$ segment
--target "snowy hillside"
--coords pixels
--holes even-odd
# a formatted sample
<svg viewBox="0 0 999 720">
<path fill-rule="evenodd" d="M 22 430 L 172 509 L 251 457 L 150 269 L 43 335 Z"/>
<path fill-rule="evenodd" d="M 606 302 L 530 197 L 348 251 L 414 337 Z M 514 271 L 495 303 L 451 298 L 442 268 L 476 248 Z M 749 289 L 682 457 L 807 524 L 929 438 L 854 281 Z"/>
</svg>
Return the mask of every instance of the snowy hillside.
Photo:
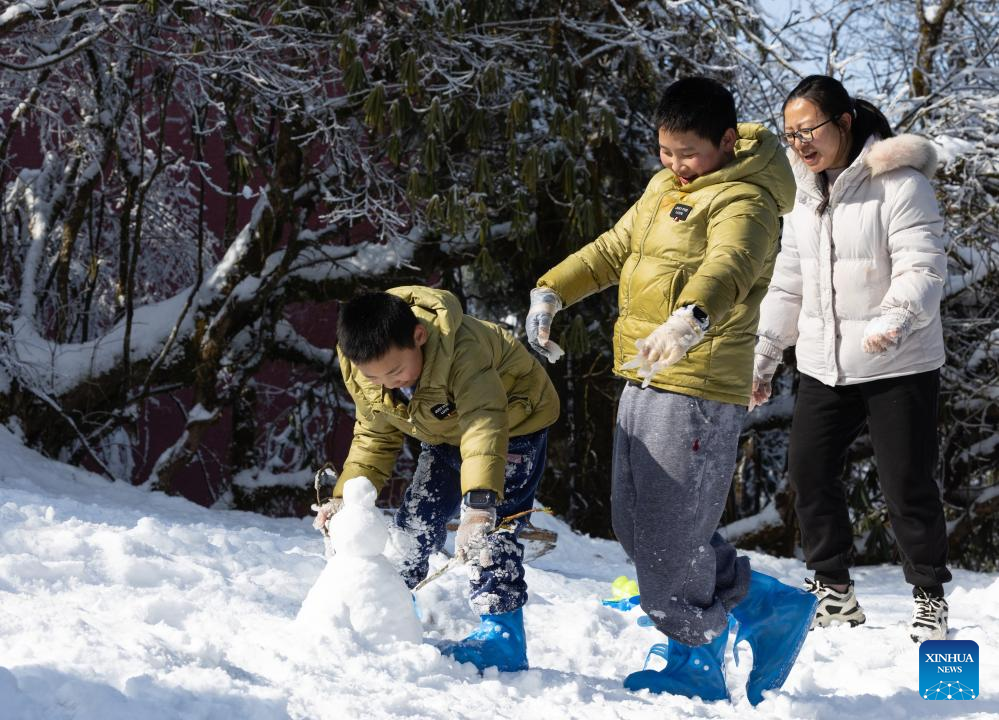
<svg viewBox="0 0 999 720">
<path fill-rule="evenodd" d="M 600 606 L 615 576 L 634 573 L 616 543 L 577 536 L 559 521 L 544 517 L 536 522 L 561 533 L 558 548 L 528 568 L 530 601 L 525 610 L 531 671 L 501 676 L 491 670 L 482 678 L 472 668 L 441 657 L 432 642 L 466 635 L 476 621 L 463 598 L 464 572 L 452 572 L 418 593 L 424 625 L 424 644 L 396 644 L 388 652 L 343 632 L 321 645 L 296 629 L 293 619 L 324 564 L 322 540 L 307 520 L 279 520 L 243 513 L 211 511 L 184 501 L 120 485 L 44 459 L 20 446 L 6 430 L 0 430 L 0 719 L 13 720 L 209 718 L 246 720 L 288 718 L 591 718 L 595 720 L 683 717 L 712 718 L 895 718 L 999 716 L 999 576 L 957 571 L 949 587 L 952 639 L 974 639 L 981 648 L 981 696 L 972 702 L 932 702 L 919 698 L 917 649 L 904 632 L 912 604 L 898 567 L 863 568 L 856 574 L 858 594 L 869 616 L 865 627 L 812 632 L 784 689 L 753 710 L 740 686 L 751 658 L 747 647 L 741 667 L 728 666 L 734 704 L 707 704 L 682 698 L 629 693 L 620 686 L 625 674 L 640 668 L 648 646 L 663 639 L 655 630 L 637 625 L 640 609 L 625 613 Z M 752 555 L 755 567 L 797 585 L 807 572 L 800 562 Z"/>
</svg>

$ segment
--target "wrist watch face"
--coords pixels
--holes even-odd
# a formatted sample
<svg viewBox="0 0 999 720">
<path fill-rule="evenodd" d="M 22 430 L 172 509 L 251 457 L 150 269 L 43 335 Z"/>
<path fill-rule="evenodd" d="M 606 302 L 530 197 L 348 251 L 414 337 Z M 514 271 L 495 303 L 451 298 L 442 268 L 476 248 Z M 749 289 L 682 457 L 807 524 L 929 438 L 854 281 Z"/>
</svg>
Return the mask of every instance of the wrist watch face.
<svg viewBox="0 0 999 720">
<path fill-rule="evenodd" d="M 494 506 L 496 501 L 496 494 L 490 490 L 471 490 L 465 494 L 465 503 L 468 507 L 475 508 L 489 508 Z"/>
</svg>

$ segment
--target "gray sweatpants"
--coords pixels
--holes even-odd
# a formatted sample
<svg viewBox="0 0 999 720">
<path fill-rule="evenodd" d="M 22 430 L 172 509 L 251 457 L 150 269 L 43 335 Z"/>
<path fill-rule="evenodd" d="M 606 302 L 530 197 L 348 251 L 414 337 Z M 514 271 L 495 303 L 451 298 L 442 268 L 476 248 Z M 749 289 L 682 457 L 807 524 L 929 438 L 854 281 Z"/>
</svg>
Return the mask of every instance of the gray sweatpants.
<svg viewBox="0 0 999 720">
<path fill-rule="evenodd" d="M 612 490 L 612 517 L 615 534 L 635 564 L 643 609 L 666 636 L 692 646 L 702 645 L 721 633 L 728 621 L 727 614 L 749 591 L 750 562 L 716 532 L 725 504 L 735 468 L 738 440 L 747 409 L 743 406 L 707 400 L 639 386 L 629 382 L 621 396 L 615 429 Z"/>
</svg>

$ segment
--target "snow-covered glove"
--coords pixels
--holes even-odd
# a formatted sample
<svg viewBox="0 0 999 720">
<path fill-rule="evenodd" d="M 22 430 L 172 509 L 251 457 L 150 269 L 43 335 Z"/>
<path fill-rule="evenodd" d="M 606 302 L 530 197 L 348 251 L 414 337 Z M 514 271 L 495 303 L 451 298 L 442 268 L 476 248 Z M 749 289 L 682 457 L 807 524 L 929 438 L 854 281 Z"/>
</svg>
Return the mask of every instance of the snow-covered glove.
<svg viewBox="0 0 999 720">
<path fill-rule="evenodd" d="M 338 512 L 342 509 L 344 502 L 342 497 L 337 497 L 329 500 L 321 506 L 313 505 L 312 509 L 318 513 L 313 523 L 314 528 L 326 534 L 329 520 Z"/>
<path fill-rule="evenodd" d="M 472 508 L 462 505 L 460 524 L 456 532 L 455 545 L 455 558 L 460 557 L 465 562 L 481 563 L 480 556 L 487 544 L 487 535 L 495 528 L 496 520 L 496 508 Z"/>
<path fill-rule="evenodd" d="M 862 349 L 868 353 L 879 353 L 884 352 L 890 347 L 899 343 L 905 339 L 911 331 L 914 318 L 914 314 L 902 308 L 893 308 L 884 312 L 879 316 L 869 321 L 865 327 L 862 343 Z"/>
<path fill-rule="evenodd" d="M 774 358 L 762 353 L 755 353 L 754 362 L 751 399 L 748 407 L 749 411 L 766 403 L 770 398 L 772 391 L 772 379 L 780 362 L 780 358 Z"/>
<path fill-rule="evenodd" d="M 648 337 L 636 340 L 637 357 L 621 366 L 622 370 L 638 368 L 639 376 L 644 377 L 643 388 L 647 387 L 657 373 L 681 360 L 690 348 L 704 338 L 705 330 L 701 323 L 694 315 L 694 305 L 688 305 L 674 311 L 665 323 L 656 328 Z"/>
<path fill-rule="evenodd" d="M 554 342 L 550 340 L 550 332 L 553 319 L 555 314 L 562 309 L 562 302 L 556 292 L 548 288 L 534 288 L 530 294 L 530 305 L 525 324 L 528 342 L 534 350 L 547 359 L 550 363 L 554 363 L 564 355 L 564 351 Z"/>
</svg>

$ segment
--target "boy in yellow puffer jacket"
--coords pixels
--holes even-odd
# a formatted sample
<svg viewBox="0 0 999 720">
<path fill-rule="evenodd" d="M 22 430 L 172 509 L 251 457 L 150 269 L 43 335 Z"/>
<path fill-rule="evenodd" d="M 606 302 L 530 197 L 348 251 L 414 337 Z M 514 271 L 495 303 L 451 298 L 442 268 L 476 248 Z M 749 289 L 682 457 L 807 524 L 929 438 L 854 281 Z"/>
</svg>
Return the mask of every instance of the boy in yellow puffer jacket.
<svg viewBox="0 0 999 720">
<path fill-rule="evenodd" d="M 427 576 L 429 555 L 444 546 L 447 521 L 461 510 L 461 519 L 455 542 L 456 556 L 463 556 L 470 569 L 471 605 L 481 616 L 481 626 L 466 640 L 441 647 L 441 651 L 481 669 L 494 666 L 505 672 L 528 668 L 522 610 L 527 599 L 522 546 L 515 538 L 525 520 L 520 518 L 510 532 L 493 532 L 497 519 L 531 509 L 545 464 L 548 427 L 559 417 L 559 398 L 545 370 L 520 342 L 500 326 L 465 315 L 452 292 L 408 285 L 383 292 L 361 294 L 341 306 L 338 321 L 338 351 L 342 376 L 357 408 L 353 442 L 329 504 L 321 509 L 317 523 L 324 524 L 340 508 L 344 482 L 365 475 L 379 490 L 390 476 L 406 434 L 421 441 L 422 450 L 394 524 L 411 539 L 401 562 L 401 574 L 411 589 Z"/>
<path fill-rule="evenodd" d="M 808 594 L 750 570 L 749 561 L 716 533 L 735 467 L 738 440 L 750 394 L 756 325 L 777 255 L 781 216 L 791 209 L 795 192 L 794 177 L 777 137 L 759 125 L 737 124 L 734 100 L 726 88 L 710 78 L 691 77 L 668 86 L 657 109 L 657 128 L 662 170 L 651 179 L 644 194 L 611 229 L 543 275 L 532 292 L 526 330 L 530 344 L 553 363 L 563 353 L 548 337 L 555 312 L 609 286 L 618 285 L 619 314 L 614 333 L 614 372 L 628 381 L 620 399 L 615 431 L 612 506 L 613 530 L 636 566 L 642 606 L 659 630 L 669 637 L 667 667 L 661 671 L 645 670 L 628 675 L 624 686 L 715 700 L 728 698 L 723 659 L 731 613 L 740 623 L 739 637 L 753 645 L 754 665 L 746 688 L 753 704 L 762 700 L 762 692 L 782 685 L 809 628 L 814 601 Z"/>
</svg>

